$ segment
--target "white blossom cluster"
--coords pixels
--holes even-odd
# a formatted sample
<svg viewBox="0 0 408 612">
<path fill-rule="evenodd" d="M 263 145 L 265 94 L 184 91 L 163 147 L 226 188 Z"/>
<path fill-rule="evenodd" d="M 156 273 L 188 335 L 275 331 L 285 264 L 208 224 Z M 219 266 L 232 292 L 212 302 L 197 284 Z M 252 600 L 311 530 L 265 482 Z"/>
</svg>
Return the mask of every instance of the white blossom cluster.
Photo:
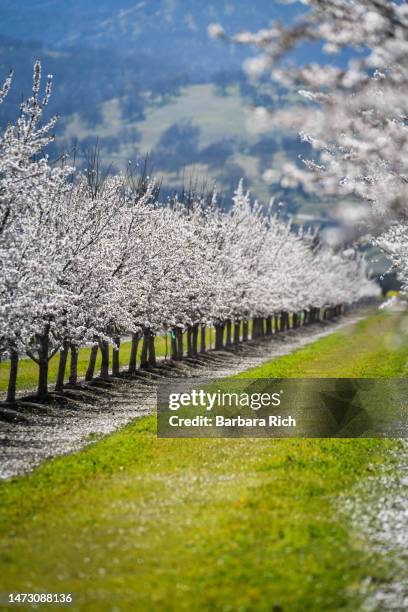
<svg viewBox="0 0 408 612">
<path fill-rule="evenodd" d="M 282 183 L 288 188 L 301 182 L 306 190 L 318 192 L 321 196 L 341 196 L 367 202 L 371 205 L 375 233 L 381 232 L 391 219 L 396 222 L 377 243 L 386 247 L 399 271 L 404 287 L 408 285 L 406 254 L 408 250 L 406 222 L 408 209 L 408 3 L 388 0 L 303 0 L 309 9 L 293 24 L 287 27 L 277 22 L 255 33 L 242 32 L 231 39 L 236 43 L 252 45 L 259 54 L 246 62 L 245 67 L 252 79 L 265 74 L 299 92 L 306 104 L 273 113 L 264 108 L 256 109 L 255 118 L 261 130 L 284 125 L 298 131 L 302 140 L 308 142 L 315 152 L 315 159 L 304 159 L 301 167 L 289 162 L 283 169 Z M 337 54 L 345 49 L 353 53 L 345 68 L 336 67 L 329 59 L 325 65 L 314 63 L 293 66 L 287 60 L 287 54 L 305 44 L 322 44 L 326 54 Z M 211 35 L 227 38 L 226 34 L 213 26 Z"/>
<path fill-rule="evenodd" d="M 84 172 L 76 172 L 65 163 L 53 165 L 42 151 L 52 138 L 51 132 L 56 119 L 42 125 L 41 120 L 52 88 L 49 77 L 43 98 L 40 92 L 41 69 L 36 63 L 32 96 L 22 104 L 20 116 L 15 123 L 7 126 L 0 136 L 0 353 L 4 355 L 28 354 L 45 370 L 50 357 L 62 347 L 112 343 L 116 346 L 122 335 L 151 335 L 203 324 L 248 320 L 251 316 L 266 317 L 281 311 L 293 312 L 353 302 L 376 293 L 376 286 L 368 280 L 364 262 L 355 254 L 335 252 L 318 244 L 311 234 L 294 233 L 289 225 L 250 199 L 240 183 L 229 212 L 219 210 L 214 193 L 212 200 L 197 196 L 186 205 L 176 200 L 159 204 L 157 185 L 145 175 L 138 182 L 130 172 L 104 177 L 96 160 Z M 10 84 L 8 79 L 2 91 L 4 96 Z"/>
</svg>

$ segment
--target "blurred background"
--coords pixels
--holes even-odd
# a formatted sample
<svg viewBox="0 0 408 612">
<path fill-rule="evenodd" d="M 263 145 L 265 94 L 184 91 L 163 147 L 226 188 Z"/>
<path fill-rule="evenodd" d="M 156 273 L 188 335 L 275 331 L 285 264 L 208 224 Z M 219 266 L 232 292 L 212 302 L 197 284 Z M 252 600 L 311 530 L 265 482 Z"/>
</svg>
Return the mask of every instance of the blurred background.
<svg viewBox="0 0 408 612">
<path fill-rule="evenodd" d="M 256 82 L 249 81 L 242 67 L 251 52 L 248 46 L 238 46 L 210 38 L 207 31 L 209 24 L 220 22 L 227 32 L 234 34 L 245 28 L 255 31 L 276 19 L 288 24 L 306 9 L 300 2 L 285 4 L 269 0 L 200 2 L 195 0 L 40 0 L 2 0 L 0 7 L 0 73 L 2 81 L 11 67 L 15 72 L 12 91 L 0 109 L 0 121 L 2 125 L 15 116 L 22 97 L 29 94 L 34 60 L 41 59 L 44 73 L 54 74 L 54 88 L 49 113 L 57 113 L 60 117 L 51 154 L 56 157 L 62 152 L 86 151 L 98 144 L 103 161 L 115 172 L 150 155 L 149 168 L 162 182 L 162 193 L 167 196 L 193 181 L 210 189 L 215 182 L 224 206 L 228 206 L 239 179 L 243 177 L 253 196 L 265 202 L 273 197 L 282 214 L 293 216 L 295 223 L 319 225 L 328 233 L 340 223 L 334 212 L 339 202 L 323 201 L 304 192 L 301 186 L 283 186 L 280 181 L 281 169 L 287 161 L 300 163 L 299 156 L 309 157 L 308 145 L 301 142 L 296 133 L 286 133 L 278 129 L 262 132 L 254 129 L 252 110 L 259 105 L 275 109 L 301 102 L 297 92 L 283 89 L 267 77 Z M 319 43 L 301 46 L 287 61 L 329 61 Z M 386 268 L 376 255 L 373 264 L 378 276 Z M 349 59 L 344 53 L 328 58 L 339 65 Z"/>
</svg>

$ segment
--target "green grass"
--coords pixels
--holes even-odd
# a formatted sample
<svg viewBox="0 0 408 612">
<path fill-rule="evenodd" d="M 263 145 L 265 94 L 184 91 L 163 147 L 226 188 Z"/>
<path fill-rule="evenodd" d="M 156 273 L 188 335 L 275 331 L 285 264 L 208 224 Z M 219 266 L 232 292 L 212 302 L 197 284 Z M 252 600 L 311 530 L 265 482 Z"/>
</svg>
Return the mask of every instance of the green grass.
<svg viewBox="0 0 408 612">
<path fill-rule="evenodd" d="M 408 365 L 407 318 L 402 315 L 391 315 L 384 313 L 379 313 L 341 331 L 325 337 L 307 346 L 281 358 L 273 360 L 239 375 L 244 378 L 307 377 L 366 377 L 373 378 L 380 377 L 405 376 L 408 372 Z"/>
<path fill-rule="evenodd" d="M 390 569 L 389 562 L 370 550 L 360 534 L 351 531 L 349 518 L 342 512 L 338 502 L 360 479 L 378 474 L 385 462 L 390 462 L 400 443 L 390 440 L 254 440 L 156 439 L 154 416 L 140 420 L 75 454 L 46 462 L 31 475 L 0 483 L 0 514 L 2 539 L 0 592 L 23 591 L 74 592 L 76 599 L 74 609 L 87 611 L 122 610 L 283 610 L 287 611 L 356 610 L 361 607 L 360 592 L 361 583 L 369 577 L 374 585 L 386 580 Z M 343 330 L 262 368 L 262 376 L 267 372 L 285 372 L 285 376 L 337 374 L 333 361 L 343 375 L 389 376 L 405 373 L 408 343 L 393 348 L 393 342 L 400 334 L 402 322 L 398 316 L 379 315 L 355 326 L 352 334 Z"/>
</svg>

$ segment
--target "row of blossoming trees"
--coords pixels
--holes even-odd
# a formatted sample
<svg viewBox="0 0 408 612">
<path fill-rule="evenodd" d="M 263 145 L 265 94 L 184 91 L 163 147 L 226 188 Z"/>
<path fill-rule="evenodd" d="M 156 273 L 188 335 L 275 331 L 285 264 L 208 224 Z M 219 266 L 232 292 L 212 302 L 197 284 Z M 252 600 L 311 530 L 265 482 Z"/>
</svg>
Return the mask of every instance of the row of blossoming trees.
<svg viewBox="0 0 408 612">
<path fill-rule="evenodd" d="M 183 331 L 187 331 L 189 356 L 205 351 L 205 326 L 211 324 L 216 328 L 216 348 L 248 339 L 248 320 L 254 318 L 254 335 L 268 334 L 289 324 L 288 313 L 293 313 L 292 324 L 296 325 L 342 304 L 354 302 L 377 291 L 367 277 L 364 262 L 352 252 L 335 253 L 317 243 L 310 234 L 293 233 L 289 225 L 251 201 L 240 184 L 228 213 L 217 208 L 216 198 L 190 198 L 188 204 L 172 201 L 159 205 L 157 185 L 144 176 L 137 180 L 129 173 L 102 177 L 96 158 L 84 172 L 76 172 L 66 164 L 50 164 L 43 150 L 50 141 L 55 119 L 42 126 L 41 120 L 51 92 L 50 77 L 42 96 L 40 64 L 35 64 L 32 96 L 22 104 L 20 116 L 15 123 L 7 126 L 0 138 L 0 354 L 11 361 L 8 401 L 14 402 L 19 355 L 27 355 L 39 365 L 38 397 L 48 394 L 48 364 L 53 355 L 59 352 L 59 369 L 56 390 L 63 393 L 68 357 L 70 353 L 70 382 L 77 381 L 76 365 L 80 346 L 92 346 L 86 379 L 94 377 L 97 350 L 101 352 L 101 378 L 119 373 L 120 338 L 131 334 L 132 346 L 128 370 L 133 374 L 137 366 L 156 365 L 154 335 L 171 332 L 171 358 L 180 359 L 183 355 Z M 6 95 L 11 83 L 11 75 L 1 89 L 0 102 Z M 113 346 L 113 363 L 109 364 L 109 345 Z M 279 325 L 272 319 L 279 314 Z"/>
</svg>

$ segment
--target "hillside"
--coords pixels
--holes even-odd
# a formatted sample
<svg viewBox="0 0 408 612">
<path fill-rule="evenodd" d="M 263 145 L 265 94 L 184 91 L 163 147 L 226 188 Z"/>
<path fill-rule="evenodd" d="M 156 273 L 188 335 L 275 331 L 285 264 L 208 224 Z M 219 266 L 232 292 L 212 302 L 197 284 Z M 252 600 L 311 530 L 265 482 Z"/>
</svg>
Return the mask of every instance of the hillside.
<svg viewBox="0 0 408 612">
<path fill-rule="evenodd" d="M 0 107 L 0 125 L 15 118 L 19 102 L 29 91 L 33 61 L 40 59 L 45 73 L 54 74 L 54 92 L 49 111 L 61 117 L 56 133 L 57 139 L 51 154 L 58 156 L 62 151 L 87 150 L 98 142 L 104 159 L 118 169 L 125 167 L 129 159 L 139 159 L 148 153 L 151 157 L 154 171 L 163 177 L 164 188 L 168 191 L 181 187 L 184 177 L 194 176 L 199 181 L 216 182 L 226 200 L 232 194 L 240 177 L 244 177 L 256 197 L 267 201 L 271 196 L 285 200 L 289 213 L 300 212 L 317 217 L 326 216 L 327 207 L 308 199 L 302 192 L 282 190 L 276 181 L 266 183 L 262 177 L 266 167 L 278 170 L 287 159 L 295 160 L 306 150 L 294 135 L 272 134 L 264 137 L 247 133 L 249 108 L 261 104 L 280 106 L 287 104 L 290 96 L 273 89 L 248 84 L 241 70 L 243 60 L 251 51 L 208 38 L 207 28 L 210 23 L 219 22 L 230 32 L 238 32 L 243 26 L 255 30 L 276 19 L 289 22 L 305 9 L 300 4 L 290 5 L 261 0 L 250 3 L 223 0 L 219 2 L 200 3 L 189 0 L 112 1 L 70 0 L 63 2 L 52 0 L 14 1 L 2 0 L 0 11 L 0 79 L 12 67 L 15 73 L 12 90 L 5 104 Z M 318 62 L 321 58 L 320 44 L 301 49 L 302 56 Z"/>
</svg>

